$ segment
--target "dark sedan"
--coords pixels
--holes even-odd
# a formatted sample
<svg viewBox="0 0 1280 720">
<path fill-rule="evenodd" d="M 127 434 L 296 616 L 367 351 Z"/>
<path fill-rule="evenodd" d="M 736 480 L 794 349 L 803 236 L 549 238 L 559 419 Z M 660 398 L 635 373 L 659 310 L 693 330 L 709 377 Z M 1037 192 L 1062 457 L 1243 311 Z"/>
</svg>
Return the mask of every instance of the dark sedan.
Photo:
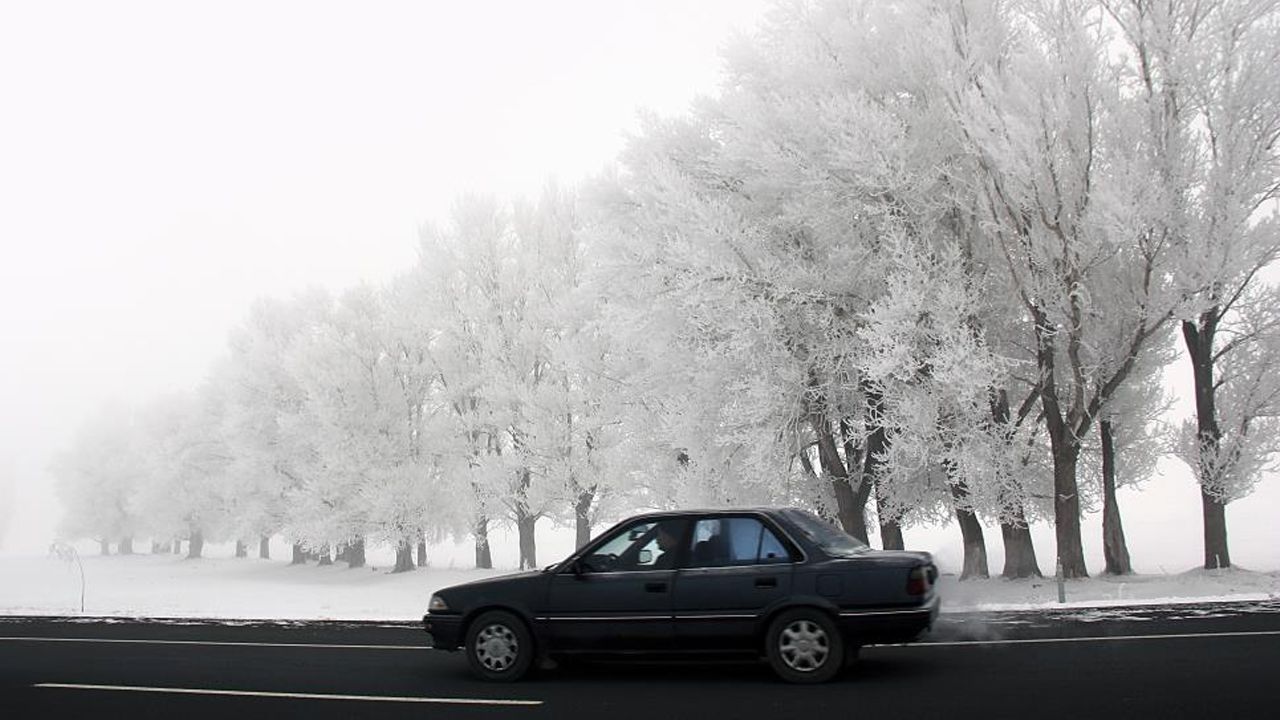
<svg viewBox="0 0 1280 720">
<path fill-rule="evenodd" d="M 423 623 L 436 649 L 464 651 L 473 670 L 486 680 L 518 680 L 537 660 L 587 656 L 662 656 L 698 654 L 764 657 L 782 678 L 795 682 L 827 681 L 854 658 L 863 643 L 910 642 L 930 628 L 940 605 L 934 587 L 937 571 L 928 552 L 876 551 L 812 514 L 795 508 L 650 513 L 622 521 L 561 563 L 544 569 L 443 588 L 432 597 Z"/>
</svg>

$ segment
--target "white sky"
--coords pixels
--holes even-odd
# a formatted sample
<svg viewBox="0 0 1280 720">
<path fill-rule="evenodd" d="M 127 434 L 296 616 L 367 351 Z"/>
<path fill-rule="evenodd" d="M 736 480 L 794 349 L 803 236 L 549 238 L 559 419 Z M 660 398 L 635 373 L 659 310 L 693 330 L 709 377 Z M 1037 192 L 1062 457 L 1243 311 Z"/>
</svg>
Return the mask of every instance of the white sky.
<svg viewBox="0 0 1280 720">
<path fill-rule="evenodd" d="M 419 224 L 444 217 L 453 198 L 466 190 L 533 195 L 551 175 L 569 183 L 601 169 L 616 155 L 640 107 L 674 115 L 719 82 L 719 49 L 734 29 L 750 30 L 765 7 L 763 0 L 421 0 L 417 2 L 172 2 L 6 0 L 0 3 L 0 462 L 0 549 L 42 552 L 53 531 L 56 509 L 44 467 L 85 415 L 110 398 L 141 398 L 196 384 L 256 296 L 289 294 L 313 283 L 336 289 L 389 276 L 414 261 Z M 2 532 L 6 513 L 13 515 L 8 537 Z"/>
</svg>

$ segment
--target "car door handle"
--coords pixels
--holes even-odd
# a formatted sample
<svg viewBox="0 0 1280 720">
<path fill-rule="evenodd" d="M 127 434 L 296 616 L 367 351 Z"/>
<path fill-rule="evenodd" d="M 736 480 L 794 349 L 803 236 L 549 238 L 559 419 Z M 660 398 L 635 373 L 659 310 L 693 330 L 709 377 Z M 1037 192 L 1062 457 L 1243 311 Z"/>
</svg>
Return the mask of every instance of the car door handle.
<svg viewBox="0 0 1280 720">
<path fill-rule="evenodd" d="M 755 579 L 755 588 L 777 588 L 777 579 L 773 577 L 764 577 Z"/>
<path fill-rule="evenodd" d="M 662 593 L 667 591 L 668 585 L 664 582 L 650 582 L 645 584 L 645 591 L 653 593 Z"/>
</svg>

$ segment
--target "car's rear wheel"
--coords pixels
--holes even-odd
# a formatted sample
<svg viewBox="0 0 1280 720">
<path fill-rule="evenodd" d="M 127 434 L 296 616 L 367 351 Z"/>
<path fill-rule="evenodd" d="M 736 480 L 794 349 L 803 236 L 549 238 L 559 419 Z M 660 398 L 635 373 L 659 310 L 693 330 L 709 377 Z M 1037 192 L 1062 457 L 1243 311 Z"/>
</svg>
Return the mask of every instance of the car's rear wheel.
<svg viewBox="0 0 1280 720">
<path fill-rule="evenodd" d="M 843 639 L 829 615 L 815 608 L 801 608 L 782 613 L 770 624 L 766 641 L 767 657 L 772 668 L 784 680 L 797 683 L 817 683 L 829 681 L 845 666 L 845 651 Z"/>
<path fill-rule="evenodd" d="M 525 676 L 534 661 L 534 644 L 528 628 L 520 618 L 508 611 L 494 610 L 483 613 L 470 624 L 466 635 L 465 650 L 470 667 L 481 678 L 492 681 L 515 681 Z"/>
</svg>

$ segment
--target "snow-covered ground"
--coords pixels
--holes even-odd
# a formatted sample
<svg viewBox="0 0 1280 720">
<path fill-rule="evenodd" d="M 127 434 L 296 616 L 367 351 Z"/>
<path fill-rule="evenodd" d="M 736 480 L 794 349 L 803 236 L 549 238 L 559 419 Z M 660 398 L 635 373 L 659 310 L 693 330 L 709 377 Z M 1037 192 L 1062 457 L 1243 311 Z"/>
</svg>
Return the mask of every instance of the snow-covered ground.
<svg viewBox="0 0 1280 720">
<path fill-rule="evenodd" d="M 290 566 L 287 561 L 217 557 L 193 560 L 171 555 L 138 555 L 82 558 L 85 580 L 84 615 L 194 618 L 406 620 L 419 619 L 434 588 L 509 572 L 427 568 L 391 575 L 385 565 L 351 570 L 341 563 L 333 566 Z M 1207 571 L 1197 569 L 1179 573 L 1138 575 L 1122 578 L 1096 577 L 1064 584 L 1068 605 L 1099 606 L 1213 600 L 1280 599 L 1280 572 L 1255 572 L 1239 569 Z M 51 557 L 0 557 L 0 615 L 80 615 L 80 576 L 76 564 Z M 1058 607 L 1056 582 L 1051 578 L 1020 581 L 998 579 L 960 581 L 953 575 L 943 574 L 940 585 L 946 611 Z"/>
</svg>

